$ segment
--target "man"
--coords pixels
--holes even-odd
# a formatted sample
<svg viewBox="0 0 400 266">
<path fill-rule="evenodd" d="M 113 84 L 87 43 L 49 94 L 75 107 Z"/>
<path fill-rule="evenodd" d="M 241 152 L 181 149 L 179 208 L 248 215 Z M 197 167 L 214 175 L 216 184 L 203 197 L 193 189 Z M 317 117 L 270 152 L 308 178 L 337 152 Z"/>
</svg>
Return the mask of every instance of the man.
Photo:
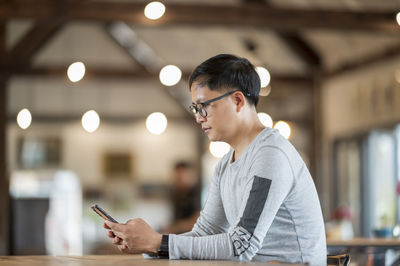
<svg viewBox="0 0 400 266">
<path fill-rule="evenodd" d="M 164 232 L 177 234 L 186 232 L 191 230 L 196 221 L 199 216 L 200 210 L 201 209 L 200 198 L 201 187 L 197 173 L 191 163 L 184 161 L 179 161 L 174 166 L 173 172 L 174 174 L 173 178 L 174 180 L 171 196 L 174 209 L 174 222 L 162 230 Z"/>
<path fill-rule="evenodd" d="M 112 230 L 108 234 L 123 253 L 157 253 L 173 259 L 209 259 L 299 263 L 309 263 L 315 265 L 326 265 L 326 241 L 322 214 L 315 186 L 305 164 L 293 146 L 274 129 L 264 127 L 259 121 L 256 110 L 260 88 L 260 80 L 252 64 L 246 59 L 230 55 L 221 54 L 207 60 L 197 67 L 191 75 L 189 84 L 193 103 L 190 108 L 210 141 L 223 141 L 229 143 L 232 148 L 221 160 L 216 167 L 206 203 L 196 223 L 191 231 L 182 235 L 162 235 L 155 232 L 141 219 L 130 220 L 125 224 L 114 224 L 107 221 L 105 227 Z"/>
</svg>

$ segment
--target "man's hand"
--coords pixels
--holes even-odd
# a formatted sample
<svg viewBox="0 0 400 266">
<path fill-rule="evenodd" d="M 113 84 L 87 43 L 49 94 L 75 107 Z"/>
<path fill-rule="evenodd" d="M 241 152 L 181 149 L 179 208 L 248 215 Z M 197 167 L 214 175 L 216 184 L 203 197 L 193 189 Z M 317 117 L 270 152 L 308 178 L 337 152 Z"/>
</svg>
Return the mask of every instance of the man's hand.
<svg viewBox="0 0 400 266">
<path fill-rule="evenodd" d="M 120 251 L 124 253 L 136 254 L 145 253 L 156 253 L 161 244 L 162 235 L 156 232 L 141 218 L 129 220 L 126 224 L 122 224 L 114 223 L 109 221 L 105 221 L 104 228 L 109 229 L 108 236 L 113 239 L 113 244 L 117 245 Z"/>
</svg>

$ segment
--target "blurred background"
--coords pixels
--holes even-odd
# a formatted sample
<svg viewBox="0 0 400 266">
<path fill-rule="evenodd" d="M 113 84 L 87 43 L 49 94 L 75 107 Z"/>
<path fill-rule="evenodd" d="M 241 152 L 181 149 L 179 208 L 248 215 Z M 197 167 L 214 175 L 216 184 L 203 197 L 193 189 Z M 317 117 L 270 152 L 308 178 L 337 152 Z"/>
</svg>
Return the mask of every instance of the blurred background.
<svg viewBox="0 0 400 266">
<path fill-rule="evenodd" d="M 229 53 L 248 58 L 257 68 L 263 86 L 258 109 L 260 118 L 266 126 L 278 128 L 296 147 L 312 173 L 319 194 L 329 239 L 343 240 L 362 237 L 396 237 L 400 235 L 400 145 L 400 4 L 398 0 L 375 1 L 371 0 L 171 0 L 154 3 L 150 1 L 1 0 L 0 8 L 0 254 L 20 255 L 37 254 L 69 255 L 118 253 L 106 237 L 101 220 L 89 207 L 96 202 L 120 222 L 141 216 L 157 231 L 183 230 L 187 224 L 194 221 L 207 195 L 207 187 L 219 158 L 230 148 L 225 143 L 210 143 L 187 110 L 191 102 L 187 81 L 193 68 L 208 58 L 220 53 Z M 175 195 L 193 195 L 183 217 L 175 213 L 181 199 Z M 180 163 L 190 167 L 190 173 L 183 174 L 175 167 Z M 177 223 L 178 216 L 186 223 Z"/>
</svg>

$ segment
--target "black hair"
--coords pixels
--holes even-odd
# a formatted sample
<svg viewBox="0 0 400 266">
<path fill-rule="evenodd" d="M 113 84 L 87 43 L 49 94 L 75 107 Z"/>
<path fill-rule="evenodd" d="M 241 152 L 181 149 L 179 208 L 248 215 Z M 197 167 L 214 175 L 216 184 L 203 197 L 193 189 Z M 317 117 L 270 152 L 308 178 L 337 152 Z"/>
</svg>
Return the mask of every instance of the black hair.
<svg viewBox="0 0 400 266">
<path fill-rule="evenodd" d="M 258 101 L 261 84 L 259 76 L 255 70 L 254 66 L 247 59 L 228 54 L 220 54 L 206 60 L 194 69 L 189 79 L 189 90 L 193 83 L 197 82 L 202 86 L 206 86 L 211 90 L 237 89 L 242 92 L 251 104 L 257 105 Z"/>
<path fill-rule="evenodd" d="M 175 163 L 174 168 L 174 169 L 185 168 L 183 169 L 188 169 L 193 168 L 193 166 L 190 162 L 186 161 L 179 161 Z"/>
</svg>

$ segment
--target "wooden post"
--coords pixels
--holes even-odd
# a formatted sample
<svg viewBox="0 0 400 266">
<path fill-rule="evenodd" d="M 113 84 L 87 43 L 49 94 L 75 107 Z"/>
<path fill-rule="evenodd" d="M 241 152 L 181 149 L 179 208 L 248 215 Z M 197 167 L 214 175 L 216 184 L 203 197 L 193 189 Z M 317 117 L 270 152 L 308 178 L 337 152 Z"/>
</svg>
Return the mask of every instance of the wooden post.
<svg viewBox="0 0 400 266">
<path fill-rule="evenodd" d="M 0 75 L 0 254 L 8 254 L 9 230 L 9 189 L 7 172 L 6 167 L 6 107 L 6 77 Z"/>
<path fill-rule="evenodd" d="M 312 91 L 313 105 L 312 114 L 312 125 L 311 144 L 312 146 L 310 160 L 311 158 L 311 165 L 310 170 L 312 174 L 313 178 L 319 194 L 322 206 L 326 206 L 324 194 L 327 192 L 324 189 L 324 182 L 328 182 L 324 179 L 323 170 L 322 172 L 324 162 L 322 158 L 323 154 L 322 150 L 323 130 L 323 124 L 322 91 L 322 75 L 315 74 L 314 79 Z"/>
<path fill-rule="evenodd" d="M 0 74 L 0 255 L 8 255 L 9 253 L 9 194 L 9 189 L 7 172 L 6 165 L 6 125 L 7 121 L 6 108 L 6 86 L 7 76 L 3 74 Z M 5 23 L 0 23 L 0 61 L 4 62 L 5 58 Z"/>
</svg>

